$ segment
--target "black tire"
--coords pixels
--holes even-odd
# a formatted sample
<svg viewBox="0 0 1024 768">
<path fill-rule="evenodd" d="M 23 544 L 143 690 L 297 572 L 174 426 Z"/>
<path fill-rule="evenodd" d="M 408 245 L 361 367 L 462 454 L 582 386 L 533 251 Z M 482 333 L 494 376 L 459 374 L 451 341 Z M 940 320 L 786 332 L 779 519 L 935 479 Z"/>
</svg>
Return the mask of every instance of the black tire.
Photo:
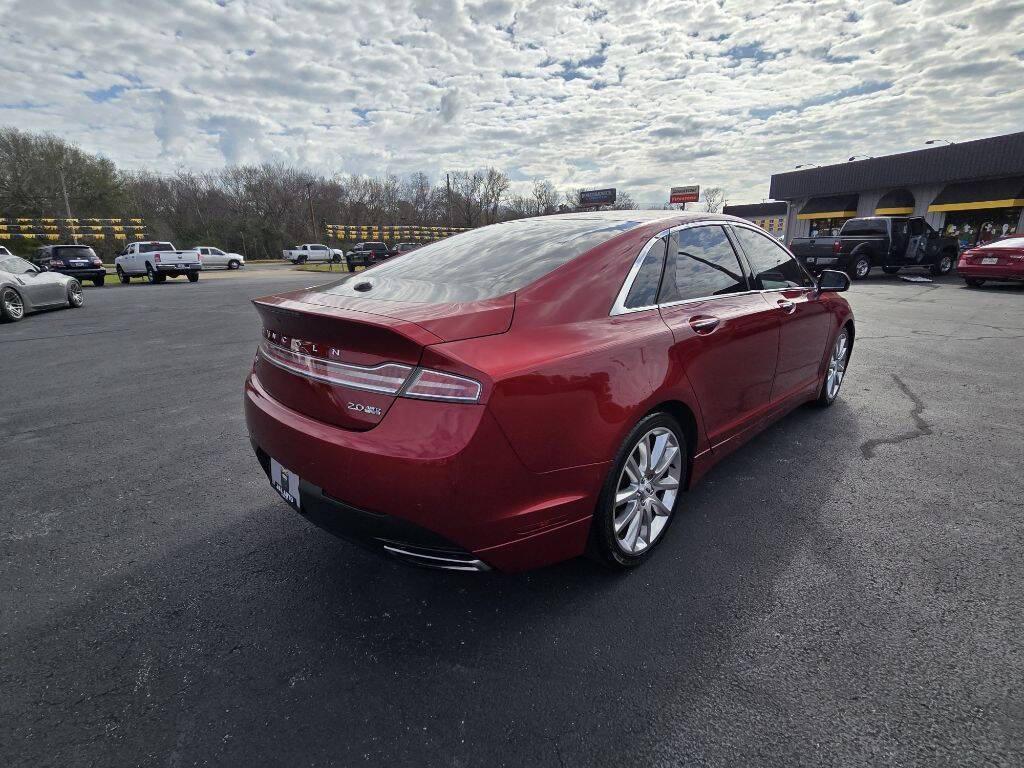
<svg viewBox="0 0 1024 768">
<path fill-rule="evenodd" d="M 5 288 L 0 293 L 0 320 L 10 323 L 20 321 L 24 316 L 25 312 L 23 299 L 19 293 L 12 288 Z"/>
<path fill-rule="evenodd" d="M 117 277 L 122 284 L 129 284 L 131 279 L 129 275 L 123 271 L 123 270 L 119 264 L 116 268 Z"/>
<path fill-rule="evenodd" d="M 297 258 L 296 263 L 299 265 L 304 265 L 307 261 L 307 257 L 304 255 Z"/>
<path fill-rule="evenodd" d="M 147 262 L 146 267 L 146 273 L 147 281 L 151 284 L 155 284 L 159 283 L 162 276 L 157 273 L 153 268 L 151 264 Z"/>
<path fill-rule="evenodd" d="M 938 262 L 930 266 L 930 271 L 932 275 L 936 276 L 949 274 L 953 269 L 955 257 L 951 252 L 943 252 L 940 256 Z"/>
<path fill-rule="evenodd" d="M 67 293 L 67 299 L 69 307 L 74 308 L 79 308 L 83 306 L 84 302 L 84 292 L 81 283 L 75 279 L 68 282 Z"/>
<path fill-rule="evenodd" d="M 195 271 L 191 271 L 187 273 L 187 278 L 190 283 L 194 283 L 198 282 L 199 278 L 199 273 Z"/>
<path fill-rule="evenodd" d="M 817 405 L 824 407 L 830 407 L 837 400 L 850 358 L 852 350 L 852 339 L 849 327 L 844 325 L 833 341 L 829 351 L 830 358 L 828 367 L 821 386 L 817 400 Z M 845 352 L 842 367 L 842 373 L 838 385 L 830 393 L 830 376 L 832 372 L 833 356 L 840 342 L 845 337 Z"/>
<path fill-rule="evenodd" d="M 888 275 L 894 275 L 900 272 L 900 267 L 883 267 L 883 272 Z"/>
<path fill-rule="evenodd" d="M 236 270 L 240 268 L 240 264 L 238 260 L 233 259 L 228 262 L 227 268 L 230 270 Z"/>
<path fill-rule="evenodd" d="M 855 257 L 849 269 L 848 273 L 852 280 L 865 279 L 868 275 L 871 268 L 871 260 L 869 256 L 863 254 Z"/>
<path fill-rule="evenodd" d="M 333 256 L 332 254 L 331 262 L 335 264 L 341 263 L 341 258 L 339 255 L 335 254 Z"/>
<path fill-rule="evenodd" d="M 985 281 L 984 279 L 972 278 L 965 278 L 965 282 L 967 286 L 976 288 L 984 285 Z"/>
<path fill-rule="evenodd" d="M 689 469 L 688 451 L 685 436 L 677 421 L 667 413 L 657 412 L 644 417 L 629 433 L 618 450 L 601 492 L 592 523 L 589 546 L 589 554 L 604 565 L 616 569 L 628 569 L 636 567 L 648 559 L 665 539 L 672 522 L 679 514 Z M 658 428 L 672 433 L 678 445 L 678 486 L 662 528 L 654 534 L 654 538 L 640 553 L 628 553 L 620 543 L 615 531 L 616 504 L 615 500 L 627 461 L 642 439 Z M 624 530 L 628 539 L 628 531 L 632 526 L 627 525 Z M 642 517 L 642 513 L 636 510 L 634 517 Z M 650 519 L 652 524 L 661 515 Z M 650 522 L 647 535 L 651 534 Z M 644 481 L 649 488 L 650 481 Z"/>
<path fill-rule="evenodd" d="M 103 287 L 105 283 L 105 277 L 96 277 L 92 281 L 95 287 Z"/>
</svg>

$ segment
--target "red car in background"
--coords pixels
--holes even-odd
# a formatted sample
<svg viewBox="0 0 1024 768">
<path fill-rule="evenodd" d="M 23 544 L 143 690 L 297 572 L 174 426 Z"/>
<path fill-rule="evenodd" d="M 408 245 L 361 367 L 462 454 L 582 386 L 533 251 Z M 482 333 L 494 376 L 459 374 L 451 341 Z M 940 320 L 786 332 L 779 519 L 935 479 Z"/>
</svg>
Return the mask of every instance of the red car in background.
<svg viewBox="0 0 1024 768">
<path fill-rule="evenodd" d="M 317 525 L 419 565 L 461 570 L 522 570 L 590 552 L 613 567 L 634 567 L 650 555 L 682 508 L 683 493 L 716 463 L 775 419 L 805 402 L 834 403 L 842 384 L 856 333 L 850 307 L 836 292 L 850 287 L 846 274 L 825 271 L 818 284 L 777 240 L 739 218 L 672 211 L 616 211 L 540 217 L 497 224 L 447 238 L 333 284 L 257 299 L 264 334 L 244 391 L 247 424 L 258 459 L 280 495 Z"/>
<path fill-rule="evenodd" d="M 1024 281 L 1024 237 L 1018 236 L 977 246 L 964 251 L 960 256 L 957 267 L 958 273 L 964 278 L 967 285 L 978 288 L 987 281 Z"/>
</svg>

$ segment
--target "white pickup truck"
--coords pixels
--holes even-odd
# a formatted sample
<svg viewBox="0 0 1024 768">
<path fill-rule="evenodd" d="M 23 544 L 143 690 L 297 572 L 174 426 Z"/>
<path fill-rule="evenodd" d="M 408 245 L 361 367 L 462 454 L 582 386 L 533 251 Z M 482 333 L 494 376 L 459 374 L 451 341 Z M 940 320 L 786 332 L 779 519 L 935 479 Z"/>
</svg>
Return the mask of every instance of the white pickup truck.
<svg viewBox="0 0 1024 768">
<path fill-rule="evenodd" d="M 132 277 L 145 277 L 151 283 L 163 283 L 167 277 L 187 276 L 189 282 L 197 282 L 202 265 L 199 253 L 195 250 L 180 251 L 175 249 L 172 243 L 163 241 L 142 241 L 130 243 L 114 261 L 117 275 L 121 283 L 128 284 Z"/>
<path fill-rule="evenodd" d="M 8 257 L 14 255 L 10 253 L 10 252 L 6 247 L 2 246 L 0 246 L 0 257 Z"/>
<path fill-rule="evenodd" d="M 340 263 L 344 258 L 343 251 L 320 244 L 304 244 L 292 249 L 283 251 L 283 260 L 296 264 L 311 263 Z"/>
</svg>

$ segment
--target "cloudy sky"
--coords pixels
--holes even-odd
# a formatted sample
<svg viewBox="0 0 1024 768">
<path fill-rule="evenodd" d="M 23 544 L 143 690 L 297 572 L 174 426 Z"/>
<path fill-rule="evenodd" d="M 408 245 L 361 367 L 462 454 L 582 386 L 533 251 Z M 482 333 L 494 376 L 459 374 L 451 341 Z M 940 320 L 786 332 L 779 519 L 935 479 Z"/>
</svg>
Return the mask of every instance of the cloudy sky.
<svg viewBox="0 0 1024 768">
<path fill-rule="evenodd" d="M 1024 0 L 822 0 L 687 0 L 676 2 L 560 0 L 338 0 L 0 0 L 0 124 L 60 134 L 125 166 L 167 169 L 270 160 L 307 166 L 325 173 L 400 173 L 496 165 L 520 183 L 543 175 L 562 187 L 615 185 L 647 203 L 663 203 L 671 184 L 721 185 L 732 202 L 754 202 L 767 195 L 769 175 L 797 164 L 843 162 L 850 154 L 879 154 L 920 148 L 929 137 L 963 141 L 1024 128 Z"/>
</svg>

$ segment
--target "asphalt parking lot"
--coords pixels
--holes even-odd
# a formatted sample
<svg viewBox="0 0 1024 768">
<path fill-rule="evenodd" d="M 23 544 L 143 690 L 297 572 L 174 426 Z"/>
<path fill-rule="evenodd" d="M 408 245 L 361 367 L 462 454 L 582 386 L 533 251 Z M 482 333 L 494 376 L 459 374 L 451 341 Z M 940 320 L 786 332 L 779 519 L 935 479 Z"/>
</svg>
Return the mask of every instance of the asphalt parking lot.
<svg viewBox="0 0 1024 768">
<path fill-rule="evenodd" d="M 641 570 L 617 576 L 581 560 L 522 575 L 464 575 L 413 569 L 339 542 L 300 519 L 271 491 L 250 450 L 241 409 L 241 390 L 260 330 L 250 297 L 327 281 L 328 275 L 252 269 L 220 279 L 87 289 L 85 308 L 42 314 L 0 329 L 3 491 L 0 572 L 0 763 L 7 765 L 378 765 L 399 766 L 876 765 L 1019 765 L 1024 758 L 1024 601 L 1023 400 L 1024 288 L 966 289 L 958 279 L 916 285 L 880 275 L 853 286 L 859 334 L 841 400 L 832 410 L 800 409 L 717 467 L 693 494 L 661 551 Z"/>
</svg>

